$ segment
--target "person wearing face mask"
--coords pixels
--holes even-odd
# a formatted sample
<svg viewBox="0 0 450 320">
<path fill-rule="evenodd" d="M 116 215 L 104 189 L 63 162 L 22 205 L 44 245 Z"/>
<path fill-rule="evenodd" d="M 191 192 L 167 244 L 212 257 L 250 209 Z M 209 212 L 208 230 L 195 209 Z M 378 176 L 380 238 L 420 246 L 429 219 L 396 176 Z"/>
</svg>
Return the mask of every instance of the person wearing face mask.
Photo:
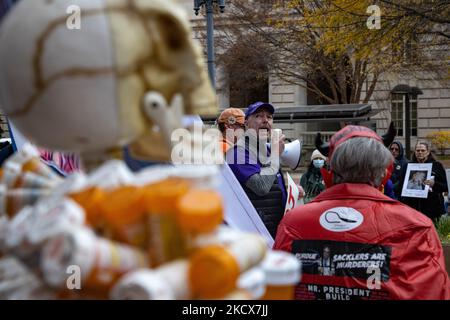
<svg viewBox="0 0 450 320">
<path fill-rule="evenodd" d="M 325 189 L 325 187 L 320 169 L 325 166 L 326 158 L 324 155 L 322 155 L 317 149 L 313 151 L 311 158 L 311 162 L 307 170 L 300 180 L 300 184 L 303 188 L 305 193 L 304 200 L 305 205 L 311 201 Z"/>
<path fill-rule="evenodd" d="M 430 186 L 427 198 L 422 198 L 402 197 L 400 201 L 421 212 L 430 218 L 435 220 L 445 213 L 443 193 L 448 192 L 448 188 L 445 170 L 442 164 L 436 160 L 430 152 L 430 148 L 428 143 L 420 140 L 416 145 L 414 154 L 413 154 L 411 163 L 432 163 L 432 169 L 431 176 L 435 178 L 423 181 L 423 184 Z"/>
</svg>

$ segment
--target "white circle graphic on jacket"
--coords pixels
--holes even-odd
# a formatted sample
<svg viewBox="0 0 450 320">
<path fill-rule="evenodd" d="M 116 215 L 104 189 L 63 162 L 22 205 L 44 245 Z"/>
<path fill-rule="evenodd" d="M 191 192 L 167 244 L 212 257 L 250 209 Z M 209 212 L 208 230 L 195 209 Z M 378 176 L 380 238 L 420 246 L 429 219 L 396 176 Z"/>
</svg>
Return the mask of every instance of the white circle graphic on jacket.
<svg viewBox="0 0 450 320">
<path fill-rule="evenodd" d="M 358 211 L 353 208 L 347 207 L 336 207 L 326 210 L 320 217 L 320 222 L 321 226 L 327 230 L 334 232 L 343 232 L 351 230 L 356 228 L 361 225 L 364 220 L 363 215 Z"/>
</svg>

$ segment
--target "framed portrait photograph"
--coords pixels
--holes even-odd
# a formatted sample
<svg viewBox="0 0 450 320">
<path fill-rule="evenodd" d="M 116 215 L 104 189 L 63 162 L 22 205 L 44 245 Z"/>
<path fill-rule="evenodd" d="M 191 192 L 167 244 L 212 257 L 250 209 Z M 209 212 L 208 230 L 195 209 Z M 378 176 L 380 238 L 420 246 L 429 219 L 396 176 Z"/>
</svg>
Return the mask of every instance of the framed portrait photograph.
<svg viewBox="0 0 450 320">
<path fill-rule="evenodd" d="M 407 167 L 405 178 L 402 189 L 402 197 L 428 198 L 429 185 L 425 185 L 423 181 L 431 179 L 432 163 L 409 163 Z"/>
</svg>

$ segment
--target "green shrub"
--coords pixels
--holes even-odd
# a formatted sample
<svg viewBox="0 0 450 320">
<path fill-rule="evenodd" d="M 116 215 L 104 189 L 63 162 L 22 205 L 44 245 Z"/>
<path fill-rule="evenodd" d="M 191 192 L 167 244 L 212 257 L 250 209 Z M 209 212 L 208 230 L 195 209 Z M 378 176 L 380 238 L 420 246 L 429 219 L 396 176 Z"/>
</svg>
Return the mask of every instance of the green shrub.
<svg viewBox="0 0 450 320">
<path fill-rule="evenodd" d="M 450 216 L 442 216 L 435 224 L 437 232 L 442 243 L 450 245 Z"/>
</svg>

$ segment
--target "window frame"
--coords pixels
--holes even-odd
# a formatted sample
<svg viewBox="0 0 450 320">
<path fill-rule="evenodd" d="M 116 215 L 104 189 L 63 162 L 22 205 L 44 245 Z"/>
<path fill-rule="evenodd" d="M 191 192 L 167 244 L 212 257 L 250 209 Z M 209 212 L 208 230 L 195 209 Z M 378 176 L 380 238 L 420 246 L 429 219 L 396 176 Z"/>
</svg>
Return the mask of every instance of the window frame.
<svg viewBox="0 0 450 320">
<path fill-rule="evenodd" d="M 406 94 L 395 93 L 391 93 L 391 102 L 390 106 L 391 118 L 398 132 L 397 136 L 400 137 L 405 138 L 406 117 L 405 116 L 406 98 Z M 418 95 L 410 95 L 410 119 L 411 137 L 417 137 L 418 131 Z M 401 103 L 401 113 L 399 111 Z M 399 125 L 401 122 L 401 126 Z"/>
</svg>

